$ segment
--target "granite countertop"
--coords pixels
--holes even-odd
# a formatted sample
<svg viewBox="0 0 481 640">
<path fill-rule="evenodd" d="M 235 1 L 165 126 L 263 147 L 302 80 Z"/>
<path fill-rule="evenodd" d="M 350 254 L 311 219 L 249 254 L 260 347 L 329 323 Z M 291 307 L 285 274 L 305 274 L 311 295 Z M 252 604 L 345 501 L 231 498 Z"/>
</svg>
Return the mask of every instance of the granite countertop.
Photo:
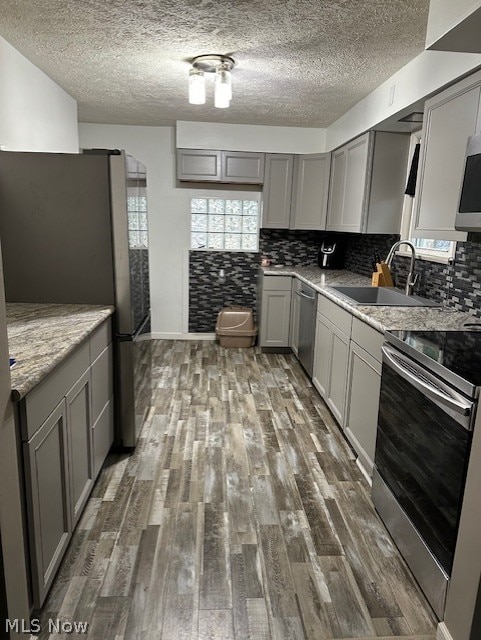
<svg viewBox="0 0 481 640">
<path fill-rule="evenodd" d="M 341 298 L 330 286 L 371 286 L 371 279 L 345 270 L 324 270 L 316 266 L 299 267 L 262 267 L 263 275 L 285 275 L 294 276 L 312 287 L 358 318 L 382 332 L 389 330 L 417 330 L 432 331 L 463 330 L 463 324 L 467 321 L 476 321 L 470 314 L 443 307 L 408 307 L 357 305 L 349 303 L 345 298 Z"/>
<path fill-rule="evenodd" d="M 7 303 L 7 325 L 10 356 L 16 359 L 16 364 L 11 370 L 12 400 L 19 401 L 58 365 L 81 343 L 88 337 L 90 333 L 114 312 L 114 307 L 88 304 Z"/>
</svg>

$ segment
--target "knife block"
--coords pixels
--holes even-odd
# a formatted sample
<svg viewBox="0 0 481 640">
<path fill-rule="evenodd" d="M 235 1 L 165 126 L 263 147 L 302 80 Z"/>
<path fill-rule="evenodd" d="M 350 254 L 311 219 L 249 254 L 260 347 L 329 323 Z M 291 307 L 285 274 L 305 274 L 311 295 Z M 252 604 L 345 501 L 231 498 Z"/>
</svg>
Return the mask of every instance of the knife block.
<svg viewBox="0 0 481 640">
<path fill-rule="evenodd" d="M 394 286 L 390 270 L 388 265 L 383 262 L 377 264 L 377 271 L 372 274 L 372 286 L 378 287 L 383 286 L 393 287 Z"/>
</svg>

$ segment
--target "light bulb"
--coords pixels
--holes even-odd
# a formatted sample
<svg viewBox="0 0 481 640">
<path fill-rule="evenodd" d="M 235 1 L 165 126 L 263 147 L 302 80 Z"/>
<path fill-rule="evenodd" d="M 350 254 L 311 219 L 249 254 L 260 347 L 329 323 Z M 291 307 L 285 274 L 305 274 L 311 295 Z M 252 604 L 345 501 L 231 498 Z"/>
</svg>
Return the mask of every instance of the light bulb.
<svg viewBox="0 0 481 640">
<path fill-rule="evenodd" d="M 214 102 L 216 108 L 228 108 L 232 97 L 232 87 L 231 74 L 227 67 L 223 64 L 219 66 L 216 72 Z"/>
<path fill-rule="evenodd" d="M 196 68 L 192 68 L 189 73 L 189 103 L 198 105 L 205 104 L 206 99 L 205 82 L 204 72 Z"/>
</svg>

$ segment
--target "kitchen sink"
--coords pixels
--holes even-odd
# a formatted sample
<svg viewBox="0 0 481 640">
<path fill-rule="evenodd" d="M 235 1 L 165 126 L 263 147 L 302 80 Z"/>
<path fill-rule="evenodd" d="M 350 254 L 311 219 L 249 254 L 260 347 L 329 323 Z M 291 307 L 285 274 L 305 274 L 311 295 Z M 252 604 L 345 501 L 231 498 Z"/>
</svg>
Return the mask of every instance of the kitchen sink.
<svg viewBox="0 0 481 640">
<path fill-rule="evenodd" d="M 437 307 L 441 306 L 440 304 L 421 297 L 412 295 L 408 296 L 401 291 L 392 287 L 366 287 L 335 286 L 329 287 L 340 296 L 355 304 L 362 305 L 389 306 L 396 306 L 417 307 L 421 306 L 430 307 Z"/>
</svg>

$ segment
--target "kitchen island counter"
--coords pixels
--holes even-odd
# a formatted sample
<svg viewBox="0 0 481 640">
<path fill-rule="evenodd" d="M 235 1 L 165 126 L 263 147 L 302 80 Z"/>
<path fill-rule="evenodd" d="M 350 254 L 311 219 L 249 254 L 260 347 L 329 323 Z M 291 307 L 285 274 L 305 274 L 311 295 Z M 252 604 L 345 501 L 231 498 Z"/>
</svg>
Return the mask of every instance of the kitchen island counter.
<svg viewBox="0 0 481 640">
<path fill-rule="evenodd" d="M 52 371 L 103 322 L 114 313 L 114 307 L 101 305 L 81 304 L 7 303 L 7 324 L 10 356 L 16 359 L 16 364 L 11 370 L 12 401 L 19 401 L 46 377 Z"/>
<path fill-rule="evenodd" d="M 351 303 L 330 287 L 337 286 L 371 286 L 371 279 L 346 270 L 324 270 L 316 266 L 301 266 L 299 267 L 263 267 L 262 271 L 264 275 L 273 276 L 292 276 L 309 285 L 317 291 L 351 313 L 353 315 L 379 331 L 384 332 L 390 330 L 417 330 L 434 331 L 463 330 L 465 322 L 481 322 L 468 313 L 444 307 L 413 307 L 365 305 Z"/>
</svg>

